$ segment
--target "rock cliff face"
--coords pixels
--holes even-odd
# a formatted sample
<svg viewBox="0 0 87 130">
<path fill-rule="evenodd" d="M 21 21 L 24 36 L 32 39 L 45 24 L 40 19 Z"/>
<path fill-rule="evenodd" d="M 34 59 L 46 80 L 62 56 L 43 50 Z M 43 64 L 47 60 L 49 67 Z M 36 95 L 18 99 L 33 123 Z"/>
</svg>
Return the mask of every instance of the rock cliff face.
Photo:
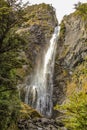
<svg viewBox="0 0 87 130">
<path fill-rule="evenodd" d="M 26 44 L 24 48 L 25 49 L 21 49 L 19 55 L 19 59 L 24 58 L 24 60 L 28 62 L 27 63 L 25 62 L 25 63 L 22 67 L 17 69 L 17 75 L 20 77 L 18 81 L 18 88 L 20 92 L 20 97 L 23 102 L 24 102 L 25 94 L 25 90 L 26 82 L 29 83 L 30 79 L 33 76 L 31 75 L 34 71 L 34 69 L 37 64 L 40 55 L 40 57 L 41 57 L 44 51 L 44 48 L 46 48 L 54 31 L 54 29 L 57 25 L 58 27 L 58 22 L 56 18 L 55 11 L 55 10 L 52 6 L 44 4 L 39 4 L 41 5 L 37 5 L 31 6 L 25 9 L 25 12 L 24 19 L 26 19 L 19 28 L 16 29 L 16 33 L 21 37 L 23 37 L 23 39 L 25 39 Z M 51 130 L 49 129 L 55 130 L 59 129 L 62 125 L 61 122 L 57 122 L 56 120 L 51 119 L 47 119 L 47 118 L 40 115 L 34 109 L 34 113 L 32 112 L 31 114 L 31 112 L 33 109 L 29 109 L 27 105 L 24 105 L 21 116 L 23 114 L 24 116 L 19 118 L 18 123 L 18 128 L 22 130 L 43 130 Z M 27 114 L 27 119 L 26 117 Z"/>
<path fill-rule="evenodd" d="M 60 31 L 58 43 L 57 53 L 56 58 L 54 78 L 54 94 L 53 96 L 54 106 L 56 103 L 61 104 L 67 97 L 68 96 L 75 92 L 81 91 L 82 90 L 87 91 L 87 67 L 86 69 L 87 65 L 87 20 L 85 19 L 76 11 L 68 16 L 65 16 L 62 21 L 60 27 Z"/>
<path fill-rule="evenodd" d="M 31 75 L 34 71 L 34 69 L 36 66 L 39 59 L 39 55 L 41 57 L 45 51 L 44 51 L 49 42 L 53 32 L 54 32 L 54 28 L 58 25 L 58 22 L 55 14 L 55 10 L 52 6 L 48 5 L 44 4 L 30 6 L 25 9 L 25 13 L 24 18 L 25 20 L 19 28 L 17 28 L 16 33 L 22 37 L 24 38 L 27 43 L 26 47 L 24 47 L 25 49 L 20 50 L 19 59 L 20 57 L 20 59 L 24 57 L 24 58 L 27 62 L 27 64 L 23 65 L 23 67 L 18 69 L 17 72 L 18 76 L 21 77 L 22 75 L 22 80 L 19 80 L 18 84 L 18 88 L 19 88 L 21 92 L 20 91 L 20 96 L 23 102 L 24 100 L 24 94 L 25 94 L 24 90 L 25 82 L 29 82 Z M 21 72 L 23 72 L 23 76 L 22 74 Z"/>
</svg>

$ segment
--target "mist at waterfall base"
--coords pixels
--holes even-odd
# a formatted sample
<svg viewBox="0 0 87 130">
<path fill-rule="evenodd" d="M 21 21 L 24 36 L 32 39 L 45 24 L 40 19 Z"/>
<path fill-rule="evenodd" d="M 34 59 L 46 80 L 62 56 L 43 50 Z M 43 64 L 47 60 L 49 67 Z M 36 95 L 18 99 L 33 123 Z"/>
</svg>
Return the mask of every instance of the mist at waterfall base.
<svg viewBox="0 0 87 130">
<path fill-rule="evenodd" d="M 58 31 L 58 27 L 55 27 L 55 29 L 51 39 L 49 43 L 47 44 L 49 44 L 46 52 L 41 60 L 43 64 L 42 64 L 38 62 L 38 64 L 36 68 L 34 69 L 36 70 L 32 78 L 32 80 L 30 84 L 28 85 L 26 85 L 26 89 L 25 102 L 26 103 L 30 105 L 34 108 L 39 112 L 42 114 L 48 116 L 46 117 L 50 117 L 52 114 L 53 103 L 52 102 L 53 86 L 53 77 L 54 69 L 55 57 L 57 45 Z"/>
</svg>

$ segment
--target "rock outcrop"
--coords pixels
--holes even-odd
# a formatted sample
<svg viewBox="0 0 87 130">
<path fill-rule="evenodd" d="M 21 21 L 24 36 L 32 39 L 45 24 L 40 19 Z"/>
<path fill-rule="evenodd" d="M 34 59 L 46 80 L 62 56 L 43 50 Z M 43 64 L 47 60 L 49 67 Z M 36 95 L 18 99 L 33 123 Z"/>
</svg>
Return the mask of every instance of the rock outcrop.
<svg viewBox="0 0 87 130">
<path fill-rule="evenodd" d="M 18 124 L 17 125 L 19 130 L 64 130 L 64 127 L 60 120 L 56 120 L 52 119 L 49 118 L 49 119 L 45 117 L 40 114 L 34 109 L 29 106 L 29 105 L 22 103 L 21 104 L 20 116 L 18 118 Z"/>
<path fill-rule="evenodd" d="M 25 15 L 23 16 L 25 20 L 21 25 L 20 27 L 16 29 L 16 33 L 25 40 L 26 44 L 23 49 L 20 50 L 19 56 L 20 60 L 21 58 L 23 59 L 24 58 L 27 63 L 25 61 L 25 63 L 22 68 L 17 69 L 17 73 L 18 77 L 20 77 L 18 84 L 18 87 L 20 91 L 20 96 L 23 102 L 24 100 L 25 88 L 26 84 L 29 84 L 31 78 L 38 61 L 40 59 L 39 56 L 42 57 L 45 52 L 45 48 L 47 47 L 53 32 L 54 32 L 54 28 L 58 25 L 58 22 L 55 14 L 55 10 L 52 6 L 44 4 L 30 6 L 25 9 Z M 22 75 L 21 71 L 22 73 L 23 71 L 23 77 Z M 39 62 L 41 62 L 40 60 Z M 23 80 L 20 80 L 21 79 Z"/>
<path fill-rule="evenodd" d="M 87 20 L 85 17 L 86 14 L 84 12 L 84 15 L 80 14 L 82 13 L 81 10 L 76 10 L 75 12 L 67 16 L 64 16 L 64 17 L 60 25 L 60 32 L 59 36 L 57 52 L 55 65 L 54 82 L 54 92 L 53 97 L 54 107 L 56 103 L 60 104 L 64 102 L 62 101 L 65 101 L 67 97 L 76 92 L 83 90 L 83 91 L 87 91 L 87 70 L 86 66 L 87 64 Z"/>
<path fill-rule="evenodd" d="M 32 118 L 25 120 L 20 120 L 18 123 L 18 128 L 21 130 L 59 130 L 61 127 L 61 130 L 62 130 L 63 126 L 63 124 L 62 123 L 58 123 L 52 119 L 42 118 L 37 118 L 31 119 Z"/>
</svg>

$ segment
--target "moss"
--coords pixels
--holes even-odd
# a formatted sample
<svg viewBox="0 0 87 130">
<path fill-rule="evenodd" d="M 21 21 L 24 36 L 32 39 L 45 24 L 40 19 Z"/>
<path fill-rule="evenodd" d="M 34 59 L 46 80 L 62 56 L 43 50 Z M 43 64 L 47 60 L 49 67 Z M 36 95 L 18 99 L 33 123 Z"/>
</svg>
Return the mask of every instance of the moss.
<svg viewBox="0 0 87 130">
<path fill-rule="evenodd" d="M 25 15 L 23 16 L 26 22 L 24 22 L 23 27 L 27 27 L 27 26 L 36 24 L 39 25 L 44 26 L 44 24 L 47 28 L 48 30 L 49 26 L 51 29 L 52 22 L 54 18 L 55 12 L 53 11 L 53 7 L 49 5 L 42 3 L 44 4 L 30 6 L 25 9 Z M 57 20 L 55 20 L 56 22 L 57 25 Z M 31 13 L 26 13 L 29 12 Z"/>
<path fill-rule="evenodd" d="M 64 47 L 63 51 L 61 55 L 61 57 L 65 57 L 67 54 L 69 50 L 69 46 L 68 45 L 64 45 L 66 46 L 62 46 Z"/>
<path fill-rule="evenodd" d="M 22 68 L 17 68 L 16 71 L 16 75 L 22 79 L 23 79 L 23 78 L 26 74 L 25 70 Z"/>
<path fill-rule="evenodd" d="M 86 60 L 80 64 L 75 68 L 73 73 L 69 82 L 67 82 L 67 94 L 69 95 L 73 94 L 73 92 L 83 91 L 87 92 L 87 61 Z"/>
<path fill-rule="evenodd" d="M 83 20 L 87 20 L 87 3 L 82 3 L 84 4 L 78 3 L 76 7 L 74 8 L 76 8 L 76 12 L 74 14 L 82 17 Z"/>
<path fill-rule="evenodd" d="M 31 118 L 42 117 L 36 110 L 27 105 L 28 104 L 21 103 L 21 107 L 19 120 L 20 119 L 29 119 L 31 116 Z"/>
<path fill-rule="evenodd" d="M 63 20 L 60 25 L 60 32 L 59 39 L 60 41 L 64 41 L 66 29 L 64 22 Z"/>
</svg>

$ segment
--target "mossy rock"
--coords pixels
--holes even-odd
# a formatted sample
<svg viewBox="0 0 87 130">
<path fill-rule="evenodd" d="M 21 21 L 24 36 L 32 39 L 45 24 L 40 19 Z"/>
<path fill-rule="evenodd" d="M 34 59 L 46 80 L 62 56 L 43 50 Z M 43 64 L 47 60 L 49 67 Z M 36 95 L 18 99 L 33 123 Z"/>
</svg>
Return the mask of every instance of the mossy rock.
<svg viewBox="0 0 87 130">
<path fill-rule="evenodd" d="M 21 101 L 21 106 L 20 115 L 19 119 L 28 119 L 33 118 L 31 119 L 36 118 L 41 118 L 42 117 L 40 113 L 39 113 L 34 109 L 32 108 L 28 105 L 22 102 Z"/>
<path fill-rule="evenodd" d="M 67 81 L 67 95 L 71 95 L 76 92 L 82 91 L 87 92 L 87 61 L 84 61 L 75 68 L 70 80 L 71 81 Z"/>
</svg>

